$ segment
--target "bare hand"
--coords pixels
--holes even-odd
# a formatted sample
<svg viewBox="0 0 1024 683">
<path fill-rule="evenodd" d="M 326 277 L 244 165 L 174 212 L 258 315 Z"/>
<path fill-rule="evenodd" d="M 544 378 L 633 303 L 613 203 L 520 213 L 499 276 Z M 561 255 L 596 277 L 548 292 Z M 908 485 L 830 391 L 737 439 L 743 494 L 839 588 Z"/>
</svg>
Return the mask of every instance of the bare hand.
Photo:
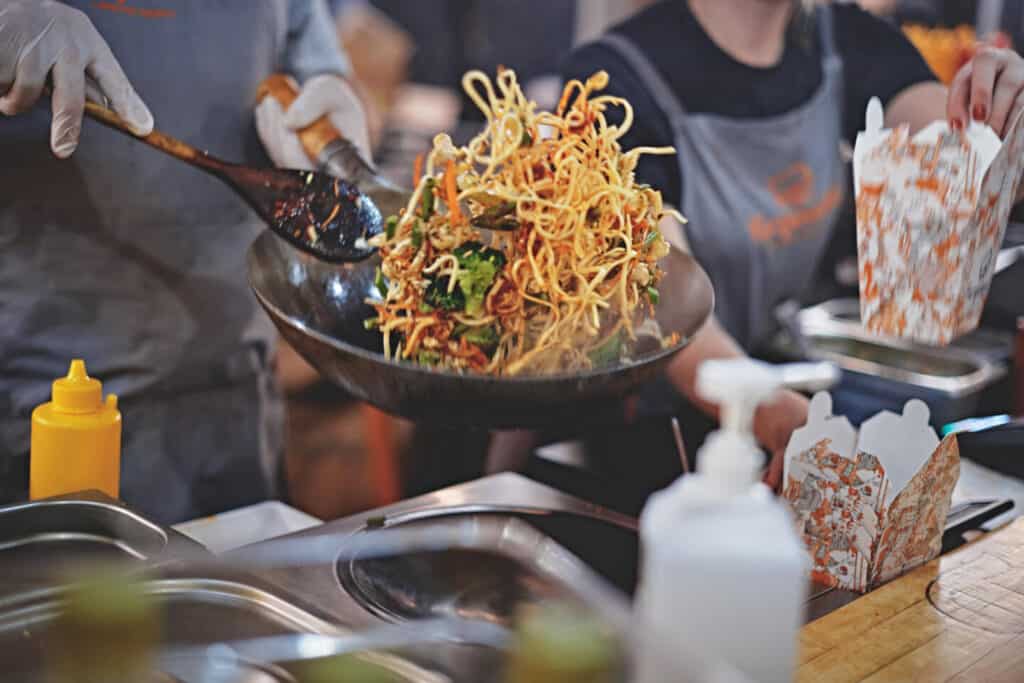
<svg viewBox="0 0 1024 683">
<path fill-rule="evenodd" d="M 809 403 L 805 397 L 793 391 L 781 391 L 773 401 L 760 407 L 755 416 L 754 432 L 758 442 L 770 453 L 770 460 L 763 479 L 764 483 L 775 491 L 779 490 L 783 484 L 782 480 L 785 451 L 793 431 L 806 423 Z"/>
<path fill-rule="evenodd" d="M 947 117 L 953 127 L 963 128 L 970 119 L 989 125 L 1001 137 L 1005 137 L 1016 118 L 1024 109 L 1024 59 L 1012 50 L 985 46 L 979 48 L 972 60 L 961 68 L 950 86 L 947 108 Z"/>
</svg>

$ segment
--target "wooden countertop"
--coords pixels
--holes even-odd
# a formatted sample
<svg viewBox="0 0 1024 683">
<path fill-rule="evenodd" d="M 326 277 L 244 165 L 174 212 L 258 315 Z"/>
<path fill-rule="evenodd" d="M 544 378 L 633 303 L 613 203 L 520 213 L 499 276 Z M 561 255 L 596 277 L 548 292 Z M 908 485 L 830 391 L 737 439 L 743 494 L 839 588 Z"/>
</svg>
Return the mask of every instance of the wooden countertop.
<svg viewBox="0 0 1024 683">
<path fill-rule="evenodd" d="M 876 683 L 912 681 L 1024 681 L 1024 519 L 1020 519 L 920 568 L 803 627 L 798 680 L 810 682 L 870 681 Z"/>
</svg>

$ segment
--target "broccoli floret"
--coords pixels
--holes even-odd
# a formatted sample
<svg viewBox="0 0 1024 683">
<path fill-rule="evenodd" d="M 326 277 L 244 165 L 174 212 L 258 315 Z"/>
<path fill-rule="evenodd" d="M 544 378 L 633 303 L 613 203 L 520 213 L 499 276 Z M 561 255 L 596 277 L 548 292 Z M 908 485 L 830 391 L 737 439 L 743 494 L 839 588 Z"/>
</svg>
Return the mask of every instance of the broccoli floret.
<svg viewBox="0 0 1024 683">
<path fill-rule="evenodd" d="M 420 365 L 431 366 L 437 365 L 441 360 L 441 355 L 438 351 L 422 350 L 417 354 L 417 360 Z"/>
<path fill-rule="evenodd" d="M 476 316 L 483 312 L 485 295 L 493 284 L 498 273 L 506 262 L 504 254 L 497 250 L 485 247 L 477 242 L 468 242 L 455 249 L 454 253 L 459 262 L 458 285 L 465 297 L 465 310 L 468 315 Z"/>
<path fill-rule="evenodd" d="M 620 330 L 590 351 L 588 355 L 592 363 L 596 367 L 608 366 L 618 362 L 621 358 L 623 349 L 624 337 L 622 330 Z"/>
<path fill-rule="evenodd" d="M 466 298 L 458 284 L 451 292 L 448 291 L 449 277 L 430 278 L 424 299 L 426 303 L 434 308 L 438 308 L 449 311 L 463 311 L 466 307 Z"/>
<path fill-rule="evenodd" d="M 480 326 L 470 326 L 461 324 L 456 326 L 453 332 L 453 336 L 457 338 L 463 338 L 468 342 L 476 345 L 485 350 L 491 349 L 497 345 L 500 339 L 498 331 L 492 325 Z"/>
</svg>

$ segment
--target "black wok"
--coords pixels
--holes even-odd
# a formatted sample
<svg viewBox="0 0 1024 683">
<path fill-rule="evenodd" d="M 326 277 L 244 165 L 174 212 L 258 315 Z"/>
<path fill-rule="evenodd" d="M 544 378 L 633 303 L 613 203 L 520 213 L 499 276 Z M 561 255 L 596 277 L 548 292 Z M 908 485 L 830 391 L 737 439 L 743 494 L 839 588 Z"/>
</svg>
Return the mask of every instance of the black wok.
<svg viewBox="0 0 1024 683">
<path fill-rule="evenodd" d="M 664 333 L 679 332 L 680 342 L 669 348 L 636 349 L 633 362 L 581 373 L 502 378 L 426 369 L 416 365 L 389 361 L 382 355 L 380 333 L 365 330 L 363 322 L 375 312 L 364 300 L 377 294 L 372 280 L 380 258 L 375 256 L 363 262 L 340 265 L 322 262 L 301 252 L 269 232 L 255 240 L 247 257 L 251 288 L 286 340 L 325 377 L 357 397 L 397 416 L 442 424 L 497 428 L 523 428 L 559 424 L 576 424 L 604 414 L 609 402 L 623 398 L 662 371 L 672 356 L 684 347 L 712 313 L 714 296 L 708 277 L 691 257 L 675 249 L 661 262 L 667 274 L 659 287 L 663 298 L 657 309 L 657 319 Z"/>
</svg>

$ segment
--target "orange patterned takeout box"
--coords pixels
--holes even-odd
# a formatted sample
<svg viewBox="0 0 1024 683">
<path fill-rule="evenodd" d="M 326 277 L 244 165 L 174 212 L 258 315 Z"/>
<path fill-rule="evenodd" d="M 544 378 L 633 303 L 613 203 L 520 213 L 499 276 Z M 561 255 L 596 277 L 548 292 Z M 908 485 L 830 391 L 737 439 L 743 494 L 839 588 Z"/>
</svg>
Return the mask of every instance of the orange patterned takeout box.
<svg viewBox="0 0 1024 683">
<path fill-rule="evenodd" d="M 1019 115 L 1003 143 L 990 127 L 972 122 L 965 132 L 954 131 L 944 122 L 935 122 L 912 137 L 906 127 L 884 131 L 881 105 L 876 98 L 869 104 L 866 130 L 859 134 L 854 152 L 854 182 L 856 198 L 861 314 L 863 325 L 872 332 L 942 346 L 977 327 L 994 272 L 996 259 L 1024 169 L 1024 126 Z"/>
<path fill-rule="evenodd" d="M 959 454 L 955 435 L 940 441 L 928 424 L 928 409 L 921 401 L 908 401 L 902 416 L 885 411 L 866 421 L 858 433 L 845 418 L 832 416 L 830 395 L 822 392 L 813 398 L 807 425 L 794 433 L 786 452 L 783 496 L 791 506 L 812 561 L 811 577 L 817 582 L 863 593 L 936 557 L 941 549 L 942 536 L 953 492 L 959 477 Z"/>
</svg>

